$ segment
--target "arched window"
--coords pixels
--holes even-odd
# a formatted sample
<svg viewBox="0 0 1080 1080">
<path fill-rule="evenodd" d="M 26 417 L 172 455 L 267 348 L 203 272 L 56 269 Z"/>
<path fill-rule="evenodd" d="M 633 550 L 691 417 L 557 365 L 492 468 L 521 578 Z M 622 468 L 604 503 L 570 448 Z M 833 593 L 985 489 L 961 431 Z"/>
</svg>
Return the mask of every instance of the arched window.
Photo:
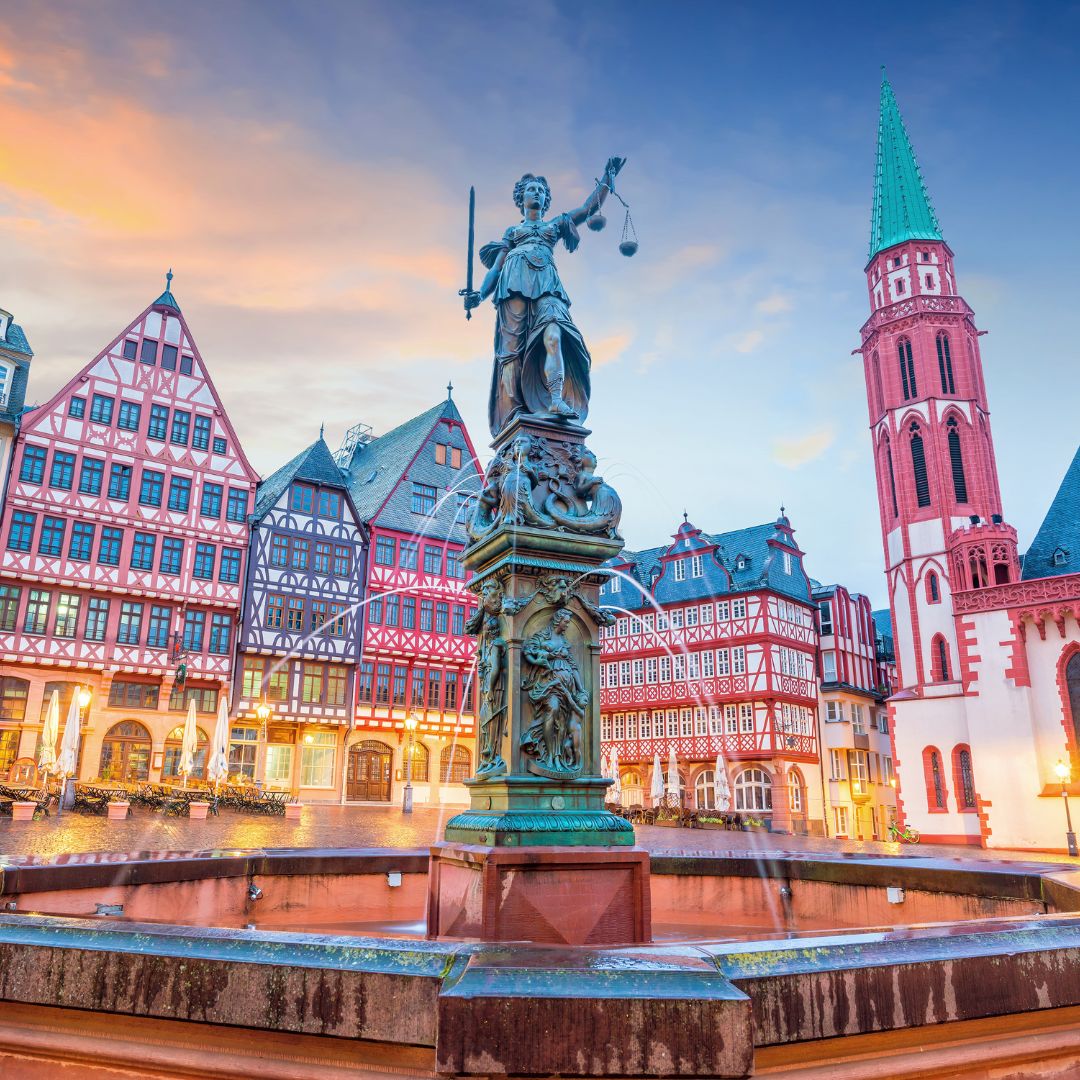
<svg viewBox="0 0 1080 1080">
<path fill-rule="evenodd" d="M 751 767 L 743 770 L 736 775 L 733 786 L 734 796 L 734 806 L 737 811 L 752 812 L 772 812 L 772 780 L 761 768 Z"/>
<path fill-rule="evenodd" d="M 624 807 L 637 806 L 642 806 L 644 802 L 644 788 L 641 773 L 633 768 L 621 772 L 620 779 L 622 796 L 620 801 Z"/>
<path fill-rule="evenodd" d="M 180 775 L 180 768 L 184 727 L 181 725 L 174 728 L 169 734 L 164 745 L 164 757 L 162 771 L 162 779 L 177 777 Z M 204 780 L 208 738 L 206 732 L 197 727 L 197 748 L 194 758 L 194 768 L 191 775 Z"/>
<path fill-rule="evenodd" d="M 915 369 L 913 361 L 912 346 L 910 339 L 905 337 L 898 341 L 898 356 L 904 399 L 909 400 L 917 397 Z"/>
<path fill-rule="evenodd" d="M 927 795 L 927 806 L 930 811 L 947 811 L 947 792 L 942 767 L 941 755 L 937 748 L 932 746 L 924 749 L 923 753 L 924 773 Z"/>
<path fill-rule="evenodd" d="M 440 756 L 440 778 L 443 783 L 463 783 L 471 774 L 471 764 L 469 751 L 466 747 L 457 745 L 443 747 Z"/>
<path fill-rule="evenodd" d="M 910 427 L 911 435 L 911 450 L 913 474 L 918 507 L 927 507 L 931 505 L 923 440 L 917 423 L 913 422 Z"/>
<path fill-rule="evenodd" d="M 414 782 L 427 782 L 429 778 L 429 754 L 428 749 L 421 741 L 414 741 L 411 748 L 407 745 L 405 749 L 406 756 L 403 761 L 409 761 L 410 779 Z"/>
<path fill-rule="evenodd" d="M 958 810 L 964 812 L 976 812 L 977 806 L 970 749 L 965 743 L 955 747 L 953 751 L 953 776 Z"/>
<path fill-rule="evenodd" d="M 151 739 L 148 730 L 141 724 L 131 719 L 115 724 L 106 734 L 102 746 L 99 770 L 102 779 L 126 782 L 139 782 L 148 780 L 151 751 Z"/>
<path fill-rule="evenodd" d="M 932 680 L 938 682 L 944 682 L 950 680 L 949 657 L 949 649 L 948 644 L 944 636 L 936 633 L 932 640 L 931 653 Z"/>
<path fill-rule="evenodd" d="M 946 426 L 951 468 L 956 503 L 968 503 L 968 498 L 959 432 L 957 420 L 953 417 L 948 420 Z"/>
<path fill-rule="evenodd" d="M 927 575 L 926 584 L 927 599 L 929 603 L 940 603 L 940 592 L 938 575 L 934 571 L 930 571 Z"/>
<path fill-rule="evenodd" d="M 695 781 L 695 807 L 699 810 L 706 809 L 710 810 L 715 809 L 716 804 L 715 797 L 715 772 L 711 769 L 707 769 L 699 773 Z"/>
<path fill-rule="evenodd" d="M 797 769 L 791 769 L 788 774 L 788 799 L 790 812 L 794 815 L 802 815 L 805 811 L 804 784 L 801 775 Z"/>
<path fill-rule="evenodd" d="M 884 401 L 879 358 L 879 353 L 875 350 L 872 354 L 872 359 L 871 363 L 876 406 L 878 415 L 884 412 Z"/>
<path fill-rule="evenodd" d="M 890 441 L 886 435 L 884 442 L 885 446 L 885 459 L 887 470 L 889 487 L 894 518 L 898 516 L 898 508 L 895 478 Z"/>
<path fill-rule="evenodd" d="M 937 334 L 936 343 L 942 394 L 955 394 L 955 386 L 954 382 L 949 337 L 943 330 Z"/>
</svg>

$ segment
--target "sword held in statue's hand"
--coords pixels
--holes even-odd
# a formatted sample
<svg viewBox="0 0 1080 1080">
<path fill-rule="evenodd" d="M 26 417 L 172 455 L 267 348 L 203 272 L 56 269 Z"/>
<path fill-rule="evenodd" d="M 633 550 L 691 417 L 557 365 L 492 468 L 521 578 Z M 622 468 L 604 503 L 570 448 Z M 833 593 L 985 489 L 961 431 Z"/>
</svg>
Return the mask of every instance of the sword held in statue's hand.
<svg viewBox="0 0 1080 1080">
<path fill-rule="evenodd" d="M 473 280 L 474 242 L 475 208 L 475 188 L 471 186 L 469 197 L 469 212 L 466 287 L 457 293 L 464 298 L 464 303 L 467 320 L 471 320 L 471 308 L 476 305 L 469 302 L 474 297 Z"/>
</svg>

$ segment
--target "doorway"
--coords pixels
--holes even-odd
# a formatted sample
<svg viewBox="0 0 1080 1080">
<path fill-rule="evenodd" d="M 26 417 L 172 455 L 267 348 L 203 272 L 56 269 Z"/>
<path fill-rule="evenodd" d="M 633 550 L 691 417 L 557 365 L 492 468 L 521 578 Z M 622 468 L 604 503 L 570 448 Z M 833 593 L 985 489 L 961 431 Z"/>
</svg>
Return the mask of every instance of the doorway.
<svg viewBox="0 0 1080 1080">
<path fill-rule="evenodd" d="M 349 749 L 346 779 L 346 797 L 348 801 L 364 801 L 389 802 L 391 798 L 391 782 L 393 755 L 392 749 L 379 741 L 369 740 Z"/>
</svg>

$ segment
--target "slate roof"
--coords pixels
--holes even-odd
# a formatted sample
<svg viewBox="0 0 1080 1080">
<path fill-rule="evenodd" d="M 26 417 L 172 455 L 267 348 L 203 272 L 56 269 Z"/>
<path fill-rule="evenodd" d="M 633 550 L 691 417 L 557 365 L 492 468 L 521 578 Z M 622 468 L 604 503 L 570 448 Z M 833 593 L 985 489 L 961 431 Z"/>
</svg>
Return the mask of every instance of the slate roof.
<svg viewBox="0 0 1080 1080">
<path fill-rule="evenodd" d="M 276 504 L 282 495 L 295 479 L 347 491 L 348 487 L 325 440 L 319 439 L 265 479 L 257 487 L 255 505 L 251 521 L 261 520 Z"/>
<path fill-rule="evenodd" d="M 0 422 L 17 426 L 20 417 L 25 410 L 25 397 L 28 385 L 30 365 L 33 355 L 31 347 L 21 326 L 12 322 L 8 326 L 5 338 L 0 341 L 0 354 L 5 354 L 14 367 L 6 405 L 0 409 Z"/>
<path fill-rule="evenodd" d="M 1023 580 L 1080 573 L 1080 450 L 1078 448 L 1042 524 L 1023 559 L 1021 576 Z M 1055 565 L 1054 554 L 1059 551 L 1063 554 L 1064 562 L 1060 565 Z"/>
<path fill-rule="evenodd" d="M 883 75 L 880 100 L 880 109 L 869 259 L 881 251 L 909 239 L 943 239 L 942 235 L 898 107 L 891 85 Z"/>
<path fill-rule="evenodd" d="M 785 517 L 778 521 L 717 534 L 700 533 L 691 526 L 682 526 L 675 543 L 634 552 L 625 551 L 608 565 L 630 564 L 629 573 L 648 591 L 654 578 L 663 568 L 663 556 L 670 554 L 692 554 L 697 548 L 703 552 L 703 576 L 698 578 L 688 576 L 678 583 L 670 571 L 659 577 L 653 590 L 654 598 L 661 604 L 693 601 L 719 595 L 734 594 L 766 588 L 806 603 L 810 598 L 809 580 L 801 567 L 800 552 L 791 535 L 777 527 L 790 525 Z M 632 610 L 647 605 L 644 597 L 628 586 L 619 590 L 619 604 Z M 785 574 L 779 554 L 769 543 L 770 539 L 780 543 L 793 554 L 792 574 Z M 739 569 L 739 557 L 745 558 L 745 565 Z"/>
<path fill-rule="evenodd" d="M 32 357 L 33 353 L 23 329 L 20 325 L 11 322 L 8 326 L 5 338 L 0 341 L 0 349 Z"/>
</svg>

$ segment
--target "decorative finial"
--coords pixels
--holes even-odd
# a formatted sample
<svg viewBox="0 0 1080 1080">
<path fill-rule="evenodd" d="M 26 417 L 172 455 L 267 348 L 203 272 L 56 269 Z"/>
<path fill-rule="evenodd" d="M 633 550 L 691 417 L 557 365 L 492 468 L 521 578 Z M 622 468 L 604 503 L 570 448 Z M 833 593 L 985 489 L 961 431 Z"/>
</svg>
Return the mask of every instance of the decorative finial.
<svg viewBox="0 0 1080 1080">
<path fill-rule="evenodd" d="M 171 266 L 166 275 L 167 283 L 166 287 L 166 291 L 171 291 L 171 282 L 174 276 Z"/>
<path fill-rule="evenodd" d="M 683 515 L 684 524 L 688 524 L 688 514 L 686 510 L 684 508 Z"/>
<path fill-rule="evenodd" d="M 785 511 L 786 513 L 785 507 L 783 503 L 781 503 L 780 507 L 780 511 L 781 517 L 785 516 Z"/>
<path fill-rule="evenodd" d="M 447 385 L 448 396 L 448 400 L 452 400 L 453 384 L 450 380 Z"/>
<path fill-rule="evenodd" d="M 325 427 L 325 423 L 323 421 L 320 425 L 320 440 L 323 440 L 324 436 Z"/>
</svg>

